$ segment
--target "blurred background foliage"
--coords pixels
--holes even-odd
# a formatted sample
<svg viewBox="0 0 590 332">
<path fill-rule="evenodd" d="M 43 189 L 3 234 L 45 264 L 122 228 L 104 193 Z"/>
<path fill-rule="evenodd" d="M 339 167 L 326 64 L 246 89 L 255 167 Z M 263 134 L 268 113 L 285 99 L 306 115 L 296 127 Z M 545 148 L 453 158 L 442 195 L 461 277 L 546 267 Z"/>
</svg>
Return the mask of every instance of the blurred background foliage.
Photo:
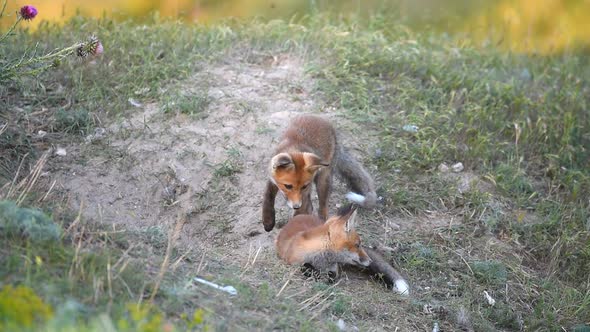
<svg viewBox="0 0 590 332">
<path fill-rule="evenodd" d="M 320 12 L 343 17 L 381 15 L 395 23 L 402 23 L 415 30 L 430 29 L 448 33 L 478 45 L 495 45 L 501 49 L 522 53 L 552 54 L 573 51 L 587 51 L 590 44 L 590 0 L 380 0 L 99 0 L 19 0 L 9 1 L 8 12 L 13 13 L 21 6 L 27 4 L 37 6 L 43 20 L 62 22 L 77 14 L 94 17 L 107 16 L 119 19 L 133 18 L 140 20 L 155 12 L 164 17 L 178 18 L 187 22 L 210 23 L 230 18 L 259 17 L 267 19 L 303 19 L 307 16 Z M 34 29 L 42 20 L 37 20 L 29 25 Z M 12 23 L 5 19 L 0 23 L 5 27 Z"/>
</svg>

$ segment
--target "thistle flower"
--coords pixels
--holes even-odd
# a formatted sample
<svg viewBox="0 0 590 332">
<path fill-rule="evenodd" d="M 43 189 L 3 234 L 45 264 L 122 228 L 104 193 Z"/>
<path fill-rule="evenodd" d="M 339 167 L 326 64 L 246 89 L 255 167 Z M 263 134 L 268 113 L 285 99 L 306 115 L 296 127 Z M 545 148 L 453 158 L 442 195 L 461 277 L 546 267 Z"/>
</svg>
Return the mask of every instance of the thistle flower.
<svg viewBox="0 0 590 332">
<path fill-rule="evenodd" d="M 96 48 L 95 46 L 93 54 L 96 55 L 102 54 L 104 51 L 104 49 L 102 44 L 99 40 L 96 44 Z"/>
<path fill-rule="evenodd" d="M 24 5 L 26 6 L 21 7 L 20 12 L 20 16 L 25 20 L 32 20 L 38 13 L 37 9 L 33 6 L 29 5 Z"/>
<path fill-rule="evenodd" d="M 102 44 L 99 39 L 95 36 L 91 36 L 88 41 L 83 43 L 77 48 L 76 53 L 79 57 L 85 57 L 89 55 L 98 55 L 103 53 L 104 49 Z"/>
</svg>

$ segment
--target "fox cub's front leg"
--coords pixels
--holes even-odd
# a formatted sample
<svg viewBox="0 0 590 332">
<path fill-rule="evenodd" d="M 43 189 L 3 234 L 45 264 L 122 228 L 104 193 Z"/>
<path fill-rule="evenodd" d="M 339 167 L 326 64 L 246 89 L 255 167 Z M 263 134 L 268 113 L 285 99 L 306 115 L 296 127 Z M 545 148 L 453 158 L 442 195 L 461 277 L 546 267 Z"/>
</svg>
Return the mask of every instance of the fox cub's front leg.
<svg viewBox="0 0 590 332">
<path fill-rule="evenodd" d="M 332 175 L 330 169 L 326 168 L 319 171 L 315 179 L 315 183 L 317 191 L 319 204 L 319 217 L 323 220 L 327 220 L 328 210 L 328 203 L 332 185 Z"/>
<path fill-rule="evenodd" d="M 275 224 L 275 200 L 277 193 L 278 189 L 276 185 L 272 181 L 268 181 L 266 187 L 263 200 L 262 216 L 262 220 L 264 227 L 265 231 L 270 232 L 274 228 Z"/>
</svg>

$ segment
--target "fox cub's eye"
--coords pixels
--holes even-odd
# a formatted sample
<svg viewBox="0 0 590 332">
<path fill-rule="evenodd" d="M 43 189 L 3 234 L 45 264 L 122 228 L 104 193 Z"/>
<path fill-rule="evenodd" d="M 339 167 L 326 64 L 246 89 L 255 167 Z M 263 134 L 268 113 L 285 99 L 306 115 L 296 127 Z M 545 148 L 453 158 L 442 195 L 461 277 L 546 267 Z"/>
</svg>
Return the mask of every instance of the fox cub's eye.
<svg viewBox="0 0 590 332">
<path fill-rule="evenodd" d="M 302 189 L 306 189 L 309 185 L 310 184 L 306 184 L 302 186 Z"/>
<path fill-rule="evenodd" d="M 289 190 L 293 188 L 293 186 L 289 184 L 285 184 L 285 186 L 284 184 L 285 188 Z"/>
<path fill-rule="evenodd" d="M 361 244 L 362 243 L 358 242 L 356 244 L 356 248 L 360 248 Z"/>
</svg>

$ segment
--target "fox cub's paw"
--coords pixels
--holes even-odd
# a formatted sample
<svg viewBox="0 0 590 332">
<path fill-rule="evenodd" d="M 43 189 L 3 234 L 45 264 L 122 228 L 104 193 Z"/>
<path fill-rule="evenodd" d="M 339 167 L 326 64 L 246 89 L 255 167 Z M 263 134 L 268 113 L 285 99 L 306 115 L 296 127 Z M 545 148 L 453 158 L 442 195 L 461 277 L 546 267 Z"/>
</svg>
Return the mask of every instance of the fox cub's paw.
<svg viewBox="0 0 590 332">
<path fill-rule="evenodd" d="M 305 263 L 305 264 L 301 266 L 301 271 L 305 277 L 309 278 L 313 278 L 315 281 L 319 281 L 323 279 L 330 284 L 334 283 L 338 278 L 338 270 L 332 271 L 333 270 L 322 271 L 316 268 L 309 263 Z"/>
<path fill-rule="evenodd" d="M 275 213 L 273 209 L 272 213 L 264 213 L 263 216 L 262 221 L 265 231 L 268 232 L 272 231 L 275 225 Z"/>
<path fill-rule="evenodd" d="M 307 263 L 305 263 L 305 264 L 301 266 L 301 271 L 305 277 L 310 278 L 312 278 L 313 277 L 316 281 L 320 279 L 321 278 L 321 274 L 319 270 L 315 269 L 311 264 Z"/>
</svg>

